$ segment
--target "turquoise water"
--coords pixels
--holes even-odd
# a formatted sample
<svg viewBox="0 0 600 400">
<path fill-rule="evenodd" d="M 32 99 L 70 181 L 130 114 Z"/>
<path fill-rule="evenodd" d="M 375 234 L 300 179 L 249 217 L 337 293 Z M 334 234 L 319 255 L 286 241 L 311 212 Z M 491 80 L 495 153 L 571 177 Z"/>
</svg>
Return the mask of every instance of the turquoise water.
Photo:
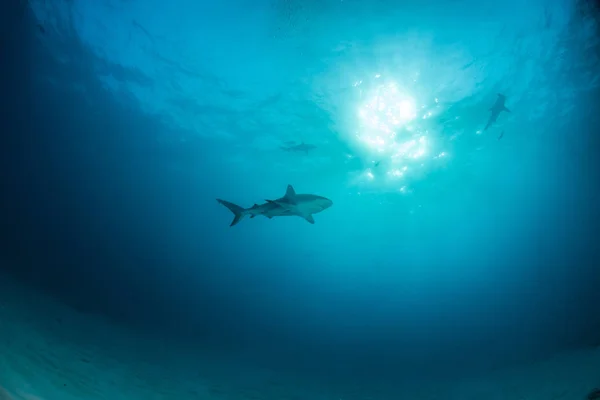
<svg viewBox="0 0 600 400">
<path fill-rule="evenodd" d="M 2 104 L 4 109 L 3 170 L 2 318 L 0 383 L 12 397 L 191 397 L 294 399 L 313 397 L 348 399 L 471 397 L 581 399 L 600 383 L 597 347 L 600 343 L 598 168 L 598 18 L 591 3 L 562 0 L 485 2 L 467 1 L 241 1 L 30 1 L 4 5 L 3 27 Z M 215 200 L 219 198 L 243 208 L 244 217 L 232 227 L 233 214 Z M 249 208 L 270 199 L 271 219 Z M 500 93 L 506 107 L 486 129 Z M 288 185 L 306 196 L 285 196 Z"/>
</svg>

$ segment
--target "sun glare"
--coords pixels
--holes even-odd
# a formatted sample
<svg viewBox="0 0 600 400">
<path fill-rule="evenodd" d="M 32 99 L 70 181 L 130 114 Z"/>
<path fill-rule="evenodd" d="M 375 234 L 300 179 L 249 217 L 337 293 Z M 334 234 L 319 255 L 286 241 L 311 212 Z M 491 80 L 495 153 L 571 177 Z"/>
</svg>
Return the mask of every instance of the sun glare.
<svg viewBox="0 0 600 400">
<path fill-rule="evenodd" d="M 431 136 L 425 125 L 432 116 L 438 106 L 438 98 L 433 98 L 429 100 L 430 105 L 422 105 L 414 95 L 397 83 L 393 81 L 382 83 L 386 79 L 379 74 L 375 76 L 376 83 L 369 92 L 362 80 L 353 84 L 356 88 L 360 87 L 362 103 L 359 107 L 357 114 L 359 127 L 356 133 L 356 138 L 363 146 L 368 155 L 372 159 L 368 161 L 376 166 L 383 165 L 375 169 L 369 169 L 365 171 L 363 176 L 370 182 L 379 176 L 389 182 L 405 179 L 410 164 L 417 162 L 419 166 L 425 166 L 426 159 L 434 160 L 443 157 L 445 153 L 436 152 L 432 154 L 434 150 Z"/>
</svg>

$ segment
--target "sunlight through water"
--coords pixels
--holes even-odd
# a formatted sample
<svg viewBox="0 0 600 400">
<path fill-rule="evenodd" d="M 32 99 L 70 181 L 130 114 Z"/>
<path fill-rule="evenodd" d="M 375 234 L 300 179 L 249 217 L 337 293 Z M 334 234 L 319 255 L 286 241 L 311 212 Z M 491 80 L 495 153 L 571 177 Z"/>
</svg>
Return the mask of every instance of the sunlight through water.
<svg viewBox="0 0 600 400">
<path fill-rule="evenodd" d="M 405 188 L 405 181 L 412 171 L 428 169 L 432 161 L 446 157 L 447 153 L 439 149 L 435 149 L 434 136 L 430 130 L 436 126 L 428 121 L 439 113 L 439 104 L 437 98 L 430 99 L 428 104 L 419 103 L 418 94 L 412 92 L 393 80 L 387 80 L 378 74 L 374 76 L 375 84 L 369 89 L 362 80 L 353 85 L 360 91 L 361 102 L 357 110 L 358 128 L 355 138 L 365 153 L 370 164 L 358 178 L 362 183 L 379 181 L 377 185 L 392 185 L 398 189 Z"/>
</svg>

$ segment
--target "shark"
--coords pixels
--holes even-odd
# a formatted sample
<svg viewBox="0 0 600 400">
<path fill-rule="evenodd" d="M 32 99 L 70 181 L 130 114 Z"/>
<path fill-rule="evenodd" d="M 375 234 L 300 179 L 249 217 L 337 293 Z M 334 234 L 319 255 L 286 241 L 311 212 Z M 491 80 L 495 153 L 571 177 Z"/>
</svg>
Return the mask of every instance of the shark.
<svg viewBox="0 0 600 400">
<path fill-rule="evenodd" d="M 311 144 L 307 144 L 303 142 L 299 143 L 301 144 L 289 144 L 286 146 L 282 146 L 281 149 L 285 151 L 292 152 L 305 152 L 307 155 L 309 151 L 317 148 L 317 146 Z"/>
<path fill-rule="evenodd" d="M 490 108 L 491 114 L 489 119 L 484 129 L 486 130 L 494 123 L 495 123 L 498 117 L 502 111 L 509 112 L 511 111 L 505 106 L 505 102 L 506 98 L 503 94 L 498 93 L 496 101 L 494 105 Z"/>
<path fill-rule="evenodd" d="M 332 206 L 333 202 L 328 198 L 312 194 L 297 194 L 292 185 L 288 185 L 284 196 L 280 198 L 272 200 L 267 200 L 262 204 L 255 204 L 249 208 L 245 208 L 230 202 L 220 199 L 216 201 L 230 210 L 235 215 L 229 227 L 231 227 L 237 224 L 246 216 L 253 218 L 259 215 L 269 218 L 285 216 L 299 216 L 314 225 L 315 221 L 313 215 L 322 211 Z"/>
</svg>

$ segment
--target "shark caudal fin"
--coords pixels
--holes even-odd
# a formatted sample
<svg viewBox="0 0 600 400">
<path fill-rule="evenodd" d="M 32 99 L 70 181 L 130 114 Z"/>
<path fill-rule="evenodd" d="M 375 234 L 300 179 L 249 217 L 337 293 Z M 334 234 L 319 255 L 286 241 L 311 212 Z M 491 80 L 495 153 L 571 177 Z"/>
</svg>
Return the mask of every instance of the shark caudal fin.
<svg viewBox="0 0 600 400">
<path fill-rule="evenodd" d="M 490 121 L 489 119 L 484 129 L 485 132 L 490 126 L 491 126 L 493 122 L 491 118 Z"/>
<path fill-rule="evenodd" d="M 217 203 L 218 202 L 226 207 L 234 214 L 234 218 L 231 223 L 230 226 L 234 226 L 235 225 L 241 221 L 245 215 L 245 210 L 244 208 L 232 203 L 219 199 L 217 199 Z"/>
</svg>

